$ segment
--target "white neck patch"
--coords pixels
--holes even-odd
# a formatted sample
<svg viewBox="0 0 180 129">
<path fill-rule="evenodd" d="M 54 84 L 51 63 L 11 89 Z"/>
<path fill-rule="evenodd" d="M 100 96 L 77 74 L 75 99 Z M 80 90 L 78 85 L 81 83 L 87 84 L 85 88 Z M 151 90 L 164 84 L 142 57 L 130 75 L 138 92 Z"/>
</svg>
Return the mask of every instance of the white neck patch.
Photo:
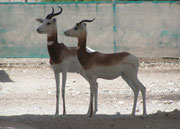
<svg viewBox="0 0 180 129">
<path fill-rule="evenodd" d="M 89 53 L 91 53 L 96 52 L 96 51 L 88 47 L 86 47 L 86 51 Z"/>
<path fill-rule="evenodd" d="M 54 43 L 54 41 L 49 41 L 48 40 L 47 45 L 53 45 Z"/>
</svg>

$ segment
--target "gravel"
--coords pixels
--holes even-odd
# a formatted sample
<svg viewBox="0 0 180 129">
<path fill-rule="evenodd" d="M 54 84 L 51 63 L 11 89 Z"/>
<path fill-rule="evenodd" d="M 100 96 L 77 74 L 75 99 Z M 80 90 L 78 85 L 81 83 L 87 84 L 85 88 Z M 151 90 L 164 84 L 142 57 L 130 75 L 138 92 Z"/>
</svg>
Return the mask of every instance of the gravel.
<svg viewBox="0 0 180 129">
<path fill-rule="evenodd" d="M 111 81 L 100 79 L 98 80 L 99 86 L 98 111 L 96 116 L 92 118 L 88 118 L 86 115 L 89 104 L 89 85 L 79 74 L 73 73 L 68 73 L 66 85 L 66 102 L 67 116 L 62 116 L 62 98 L 60 98 L 60 116 L 54 116 L 55 110 L 55 90 L 56 92 L 54 76 L 51 67 L 50 69 L 48 59 L 29 59 L 19 58 L 7 59 L 0 59 L 0 129 L 2 128 L 1 121 L 7 121 L 16 122 L 32 126 L 38 129 L 112 129 L 179 129 L 180 125 L 180 60 L 177 58 L 163 58 L 159 59 L 141 58 L 139 72 L 138 76 L 140 80 L 147 88 L 147 107 L 148 117 L 144 118 L 142 116 L 142 99 L 141 94 L 139 95 L 136 112 L 137 116 L 132 118 L 130 114 L 131 114 L 133 103 L 133 93 L 124 81 L 120 77 Z"/>
</svg>

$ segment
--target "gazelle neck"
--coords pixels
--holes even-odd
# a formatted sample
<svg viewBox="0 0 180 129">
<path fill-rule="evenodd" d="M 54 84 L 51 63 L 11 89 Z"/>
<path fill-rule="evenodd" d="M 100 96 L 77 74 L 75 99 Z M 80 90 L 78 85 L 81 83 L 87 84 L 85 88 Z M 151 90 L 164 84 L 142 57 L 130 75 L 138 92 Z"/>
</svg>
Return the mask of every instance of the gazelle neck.
<svg viewBox="0 0 180 129">
<path fill-rule="evenodd" d="M 77 54 L 80 64 L 84 67 L 86 64 L 88 60 L 89 55 L 86 51 L 86 35 L 82 35 L 84 36 L 78 37 L 78 47 Z"/>
<path fill-rule="evenodd" d="M 78 38 L 78 48 L 82 50 L 86 50 L 86 37 L 81 37 L 83 38 Z"/>
<path fill-rule="evenodd" d="M 86 42 L 87 34 L 83 34 L 85 35 L 81 35 L 81 37 L 78 37 L 78 46 L 79 50 L 84 51 L 86 51 Z"/>
<path fill-rule="evenodd" d="M 56 30 L 52 33 L 47 35 L 47 43 L 48 47 L 49 45 L 53 45 L 54 43 L 58 43 L 57 36 L 57 30 Z"/>
<path fill-rule="evenodd" d="M 57 30 L 55 29 L 56 30 L 52 33 L 47 35 L 47 43 L 48 51 L 50 58 L 50 62 L 51 64 L 58 63 L 60 62 L 59 57 L 60 59 L 61 49 L 59 42 L 58 44 L 57 35 Z"/>
</svg>

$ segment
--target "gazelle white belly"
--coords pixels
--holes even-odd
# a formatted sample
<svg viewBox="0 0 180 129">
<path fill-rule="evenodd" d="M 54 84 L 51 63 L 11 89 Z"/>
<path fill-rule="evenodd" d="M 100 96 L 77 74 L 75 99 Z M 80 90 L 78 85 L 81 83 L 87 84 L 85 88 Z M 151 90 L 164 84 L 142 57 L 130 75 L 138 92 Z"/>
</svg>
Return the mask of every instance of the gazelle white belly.
<svg viewBox="0 0 180 129">
<path fill-rule="evenodd" d="M 62 60 L 64 61 L 59 64 L 55 64 L 51 65 L 52 69 L 55 71 L 61 72 L 65 71 L 70 72 L 79 72 L 81 68 L 81 66 L 77 58 L 78 57 L 69 57 L 68 59 Z"/>
<path fill-rule="evenodd" d="M 108 79 L 111 80 L 109 79 L 114 79 L 120 76 L 122 72 L 123 68 L 123 65 L 121 64 L 117 64 L 119 65 L 107 66 L 109 67 L 104 66 L 100 66 L 94 67 L 89 70 L 86 70 L 86 75 L 89 76 L 89 75 L 92 76 L 96 76 L 96 78 Z"/>
</svg>

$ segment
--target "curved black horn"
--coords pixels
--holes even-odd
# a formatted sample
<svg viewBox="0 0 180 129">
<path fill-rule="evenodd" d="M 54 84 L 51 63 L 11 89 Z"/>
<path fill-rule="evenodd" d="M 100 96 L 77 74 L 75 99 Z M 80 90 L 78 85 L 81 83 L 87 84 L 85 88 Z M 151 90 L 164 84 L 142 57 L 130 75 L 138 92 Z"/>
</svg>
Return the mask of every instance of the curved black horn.
<svg viewBox="0 0 180 129">
<path fill-rule="evenodd" d="M 58 6 L 61 10 L 57 13 L 53 14 L 53 16 L 51 17 L 53 17 L 62 13 L 63 10 L 62 7 Z"/>
<path fill-rule="evenodd" d="M 52 6 L 52 11 L 53 9 L 52 13 L 47 16 L 46 19 L 50 19 L 55 16 L 61 14 L 63 10 L 62 7 L 58 6 L 61 10 L 57 13 L 54 13 L 54 8 Z"/>
<path fill-rule="evenodd" d="M 83 20 L 78 23 L 81 24 L 85 22 L 91 22 L 95 20 L 95 18 L 91 20 Z"/>
<path fill-rule="evenodd" d="M 52 6 L 52 12 L 46 16 L 46 19 L 51 19 L 54 13 L 54 8 Z"/>
</svg>

